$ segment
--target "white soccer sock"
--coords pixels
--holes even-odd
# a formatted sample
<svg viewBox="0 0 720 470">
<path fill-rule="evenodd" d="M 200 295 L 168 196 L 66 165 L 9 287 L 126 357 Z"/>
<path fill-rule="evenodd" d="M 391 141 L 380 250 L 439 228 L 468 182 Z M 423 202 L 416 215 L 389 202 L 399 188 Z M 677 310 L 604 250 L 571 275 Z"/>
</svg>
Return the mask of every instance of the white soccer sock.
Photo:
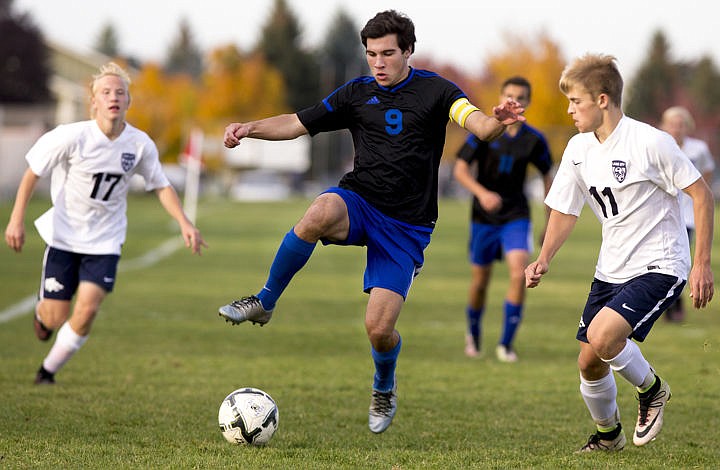
<svg viewBox="0 0 720 470">
<path fill-rule="evenodd" d="M 617 356 L 609 360 L 602 360 L 609 364 L 611 368 L 636 387 L 640 387 L 647 383 L 647 386 L 651 385 L 654 378 L 654 374 L 648 362 L 642 354 L 637 344 L 633 341 L 628 339 L 624 348 Z"/>
<path fill-rule="evenodd" d="M 616 401 L 617 393 L 617 388 L 613 373 L 611 371 L 606 377 L 593 381 L 580 377 L 580 391 L 592 418 L 599 428 L 613 429 L 619 422 L 619 412 Z"/>
<path fill-rule="evenodd" d="M 66 321 L 58 331 L 56 339 L 50 351 L 43 362 L 44 369 L 53 374 L 60 370 L 66 362 L 68 362 L 71 358 L 87 340 L 89 336 L 81 336 L 74 332 Z"/>
</svg>

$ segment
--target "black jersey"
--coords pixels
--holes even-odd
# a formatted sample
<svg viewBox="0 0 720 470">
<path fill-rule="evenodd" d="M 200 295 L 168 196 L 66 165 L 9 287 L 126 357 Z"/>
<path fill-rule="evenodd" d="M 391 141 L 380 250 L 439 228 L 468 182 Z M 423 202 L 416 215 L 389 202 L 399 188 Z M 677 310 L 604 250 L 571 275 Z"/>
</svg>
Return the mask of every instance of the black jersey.
<svg viewBox="0 0 720 470">
<path fill-rule="evenodd" d="M 450 108 L 455 101 L 466 96 L 456 85 L 433 72 L 411 68 L 409 75 L 405 80 L 391 88 L 382 87 L 373 77 L 358 77 L 337 89 L 320 103 L 297 113 L 300 120 L 312 136 L 320 132 L 347 128 L 351 132 L 355 150 L 353 169 L 342 177 L 339 186 L 357 193 L 369 203 L 388 216 L 410 224 L 433 227 L 438 216 L 438 169 L 444 145 Z"/>
<path fill-rule="evenodd" d="M 550 171 L 552 164 L 551 156 L 545 139 L 541 133 L 527 124 L 523 124 L 514 138 L 505 133 L 493 142 L 482 141 L 470 134 L 456 156 L 470 164 L 474 161 L 478 162 L 476 180 L 484 187 L 499 194 L 502 198 L 502 207 L 496 213 L 487 213 L 481 206 L 477 198 L 473 197 L 472 221 L 487 224 L 502 224 L 515 220 L 529 217 L 529 206 L 524 190 L 527 167 L 531 163 L 544 175 Z"/>
</svg>

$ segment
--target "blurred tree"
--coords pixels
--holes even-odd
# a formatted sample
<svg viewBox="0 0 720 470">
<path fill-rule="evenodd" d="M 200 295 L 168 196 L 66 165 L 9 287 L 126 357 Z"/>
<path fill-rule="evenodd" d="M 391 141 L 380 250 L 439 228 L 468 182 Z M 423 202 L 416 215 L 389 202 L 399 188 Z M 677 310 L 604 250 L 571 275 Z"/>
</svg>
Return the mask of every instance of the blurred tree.
<svg viewBox="0 0 720 470">
<path fill-rule="evenodd" d="M 720 80 L 720 73 L 710 57 L 704 56 L 695 64 L 690 65 L 682 83 L 682 87 L 687 89 L 688 101 L 687 106 L 693 115 L 696 124 L 693 136 L 706 141 L 717 161 L 720 162 L 720 88 L 718 84 Z"/>
<path fill-rule="evenodd" d="M 700 111 L 705 114 L 720 114 L 720 87 L 717 86 L 720 81 L 720 74 L 718 70 L 710 57 L 705 56 L 694 66 L 689 78 L 687 85 L 692 100 L 696 103 Z"/>
<path fill-rule="evenodd" d="M 322 58 L 322 84 L 321 91 L 324 96 L 348 81 L 367 72 L 367 63 L 365 59 L 364 49 L 360 40 L 359 29 L 353 20 L 345 10 L 339 8 L 325 36 L 324 45 L 321 50 Z"/>
<path fill-rule="evenodd" d="M 243 54 L 234 44 L 214 49 L 209 55 L 207 71 L 203 78 L 203 85 L 200 91 L 198 112 L 195 116 L 200 126 L 207 134 L 220 141 L 225 126 L 231 122 L 238 122 L 254 120 L 291 111 L 287 104 L 285 84 L 279 71 L 267 63 L 261 54 Z M 215 150 L 210 149 L 204 155 L 206 167 L 211 170 L 219 168 L 223 163 L 222 146 Z"/>
<path fill-rule="evenodd" d="M 359 29 L 351 17 L 343 9 L 339 9 L 331 21 L 323 42 L 324 46 L 320 49 L 321 95 L 326 96 L 350 80 L 367 72 L 367 64 L 365 58 L 364 49 L 360 40 Z M 309 171 L 311 179 L 318 181 L 327 181 L 336 180 L 351 163 L 354 155 L 352 140 L 349 131 L 343 130 L 329 133 L 324 133 L 315 137 L 312 142 L 313 156 L 311 167 Z"/>
<path fill-rule="evenodd" d="M 101 29 L 96 41 L 95 50 L 109 57 L 118 57 L 119 53 L 118 42 L 118 36 L 115 28 L 112 23 L 108 22 Z"/>
<path fill-rule="evenodd" d="M 485 74 L 476 86 L 484 112 L 491 113 L 493 107 L 499 103 L 502 83 L 511 76 L 524 76 L 532 85 L 531 104 L 525 114 L 530 125 L 537 128 L 545 134 L 555 161 L 558 162 L 568 140 L 576 131 L 567 113 L 567 98 L 559 91 L 558 82 L 566 63 L 559 47 L 546 32 L 540 32 L 536 36 L 505 34 L 504 47 L 488 58 Z"/>
<path fill-rule="evenodd" d="M 162 161 L 175 162 L 185 143 L 187 130 L 192 124 L 192 120 L 198 110 L 198 94 L 197 87 L 188 74 L 172 75 L 167 74 L 156 64 L 147 64 L 134 79 L 131 87 L 132 101 L 127 117 L 130 123 L 146 132 L 156 141 Z"/>
<path fill-rule="evenodd" d="M 208 70 L 204 77 L 200 97 L 201 105 L 198 111 L 198 118 L 212 127 L 220 124 L 223 128 L 229 122 L 254 120 L 290 111 L 287 104 L 285 86 L 280 72 L 268 64 L 260 54 L 245 56 L 233 45 L 213 49 L 208 58 Z"/>
<path fill-rule="evenodd" d="M 282 75 L 286 85 L 290 107 L 296 110 L 303 108 L 315 103 L 320 98 L 319 83 L 319 66 L 314 54 L 302 48 L 301 41 L 301 31 L 297 17 L 289 8 L 285 0 L 275 0 L 273 10 L 270 14 L 269 19 L 263 28 L 257 49 L 271 65 L 278 69 Z"/>
<path fill-rule="evenodd" d="M 172 75 L 183 74 L 187 74 L 195 80 L 199 80 L 203 72 L 203 58 L 201 50 L 196 44 L 189 24 L 187 20 L 183 18 L 180 22 L 178 36 L 174 43 L 170 46 L 165 65 L 165 71 Z"/>
<path fill-rule="evenodd" d="M 666 108 L 677 103 L 676 91 L 678 87 L 678 67 L 671 61 L 670 52 L 670 47 L 664 33 L 658 29 L 653 35 L 648 56 L 641 65 L 637 73 L 627 87 L 624 110 L 627 115 L 636 119 L 651 123 L 658 122 L 659 117 Z"/>
<path fill-rule="evenodd" d="M 48 52 L 41 33 L 28 14 L 15 14 L 12 9 L 12 0 L 0 0 L 0 67 L 0 103 L 39 103 L 51 101 L 51 97 L 48 85 L 50 74 L 48 62 Z"/>
<path fill-rule="evenodd" d="M 659 30 L 653 34 L 646 59 L 627 87 L 628 92 L 625 101 L 625 111 L 627 115 L 653 125 L 658 125 L 663 111 L 671 106 L 678 105 L 685 106 L 693 115 L 696 125 L 693 135 L 706 141 L 716 159 L 720 156 L 720 89 L 716 86 L 720 78 L 720 74 L 712 60 L 708 56 L 701 57 L 699 61 L 674 61 L 670 54 L 670 46 L 663 32 Z"/>
<path fill-rule="evenodd" d="M 193 81 L 188 73 L 172 74 L 166 72 L 157 64 L 149 63 L 142 67 L 138 75 L 134 77 L 131 89 L 132 101 L 127 120 L 152 136 L 158 147 L 162 161 L 175 162 L 185 144 L 189 131 L 198 126 L 213 140 L 219 140 L 225 127 L 229 122 L 251 120 L 289 111 L 283 81 L 279 72 L 267 64 L 259 54 L 245 56 L 233 45 L 214 49 L 208 57 L 207 71 L 199 81 Z M 216 169 L 220 164 L 221 152 L 217 149 L 203 154 L 208 169 Z"/>
</svg>

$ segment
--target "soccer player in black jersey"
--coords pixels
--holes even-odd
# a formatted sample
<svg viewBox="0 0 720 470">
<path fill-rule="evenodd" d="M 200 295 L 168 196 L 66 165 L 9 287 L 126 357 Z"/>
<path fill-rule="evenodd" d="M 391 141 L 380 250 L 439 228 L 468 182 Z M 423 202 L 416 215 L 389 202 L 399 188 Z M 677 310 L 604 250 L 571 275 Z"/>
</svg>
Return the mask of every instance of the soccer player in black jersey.
<svg viewBox="0 0 720 470">
<path fill-rule="evenodd" d="M 528 201 L 524 189 L 527 169 L 530 164 L 534 165 L 542 175 L 546 195 L 552 181 L 550 172 L 552 165 L 550 152 L 544 136 L 540 132 L 523 122 L 516 122 L 508 127 L 502 136 L 491 142 L 484 142 L 471 133 L 458 152 L 454 172 L 455 177 L 460 184 L 470 191 L 473 197 L 469 247 L 469 258 L 471 265 L 471 281 L 466 312 L 468 326 L 465 349 L 466 356 L 475 357 L 480 353 L 482 333 L 482 319 L 486 304 L 486 298 L 494 261 L 504 258 L 508 266 L 509 280 L 503 306 L 504 320 L 501 338 L 496 348 L 497 358 L 503 362 L 517 362 L 517 354 L 513 347 L 513 341 L 521 321 L 525 295 L 525 278 L 524 271 L 529 261 L 529 253 L 532 249 L 532 234 Z M 506 79 L 501 87 L 501 102 L 511 98 L 527 109 L 531 98 L 531 85 L 525 78 L 517 76 Z M 471 170 L 474 162 L 478 168 L 474 177 Z"/>
<path fill-rule="evenodd" d="M 314 200 L 301 219 L 284 237 L 273 262 L 265 285 L 258 294 L 242 298 L 220 308 L 220 315 L 234 324 L 249 321 L 263 325 L 269 321 L 277 300 L 295 274 L 305 265 L 317 243 L 367 246 L 367 263 L 364 278 L 364 291 L 369 293 L 365 322 L 375 368 L 369 419 L 370 431 L 380 434 L 389 426 L 397 410 L 395 368 L 401 345 L 401 338 L 395 326 L 413 279 L 420 271 L 437 217 L 438 170 L 449 118 L 481 138 L 489 140 L 500 136 L 507 126 L 523 119 L 521 106 L 511 99 L 494 108 L 492 118 L 480 112 L 457 86 L 434 73 L 412 68 L 408 62 L 415 45 L 414 25 L 409 18 L 394 11 L 383 11 L 370 20 L 360 34 L 372 76 L 354 79 L 336 90 L 318 104 L 293 114 L 283 114 L 248 123 L 232 123 L 225 128 L 224 143 L 227 148 L 235 148 L 245 136 L 267 140 L 287 140 L 303 135 L 341 129 L 350 129 L 355 149 L 353 169 L 342 178 L 338 186 L 328 189 Z"/>
</svg>

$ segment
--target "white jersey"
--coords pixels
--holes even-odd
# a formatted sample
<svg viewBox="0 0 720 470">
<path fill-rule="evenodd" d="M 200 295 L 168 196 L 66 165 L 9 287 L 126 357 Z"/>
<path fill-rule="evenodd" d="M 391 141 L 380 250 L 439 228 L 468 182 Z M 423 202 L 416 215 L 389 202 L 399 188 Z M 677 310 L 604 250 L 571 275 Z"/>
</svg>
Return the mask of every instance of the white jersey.
<svg viewBox="0 0 720 470">
<path fill-rule="evenodd" d="M 681 149 L 688 157 L 701 174 L 710 173 L 714 172 L 715 166 L 714 160 L 707 145 L 704 141 L 695 138 L 685 137 Z M 679 194 L 681 208 L 686 227 L 693 229 L 695 228 L 692 198 L 683 192 Z"/>
<path fill-rule="evenodd" d="M 602 241 L 595 274 L 596 279 L 612 283 L 622 283 L 648 272 L 663 273 L 686 279 L 690 268 L 689 244 L 677 197 L 680 188 L 685 188 L 700 178 L 700 174 L 669 135 L 648 125 L 624 116 L 607 139 L 601 144 L 592 132 L 577 134 L 570 139 L 545 203 L 561 213 L 579 216 L 585 203 L 589 205 L 602 225 Z"/>
<path fill-rule="evenodd" d="M 31 170 L 40 177 L 51 175 L 51 194 L 53 207 L 34 222 L 44 241 L 52 247 L 77 253 L 90 254 L 120 254 L 125 239 L 127 226 L 126 209 L 131 176 L 137 173 L 144 177 L 146 190 L 152 190 L 170 185 L 161 167 L 156 146 L 147 134 L 126 123 L 125 130 L 114 140 L 110 140 L 100 129 L 94 119 L 60 126 L 43 135 L 27 153 L 26 158 Z"/>
</svg>

